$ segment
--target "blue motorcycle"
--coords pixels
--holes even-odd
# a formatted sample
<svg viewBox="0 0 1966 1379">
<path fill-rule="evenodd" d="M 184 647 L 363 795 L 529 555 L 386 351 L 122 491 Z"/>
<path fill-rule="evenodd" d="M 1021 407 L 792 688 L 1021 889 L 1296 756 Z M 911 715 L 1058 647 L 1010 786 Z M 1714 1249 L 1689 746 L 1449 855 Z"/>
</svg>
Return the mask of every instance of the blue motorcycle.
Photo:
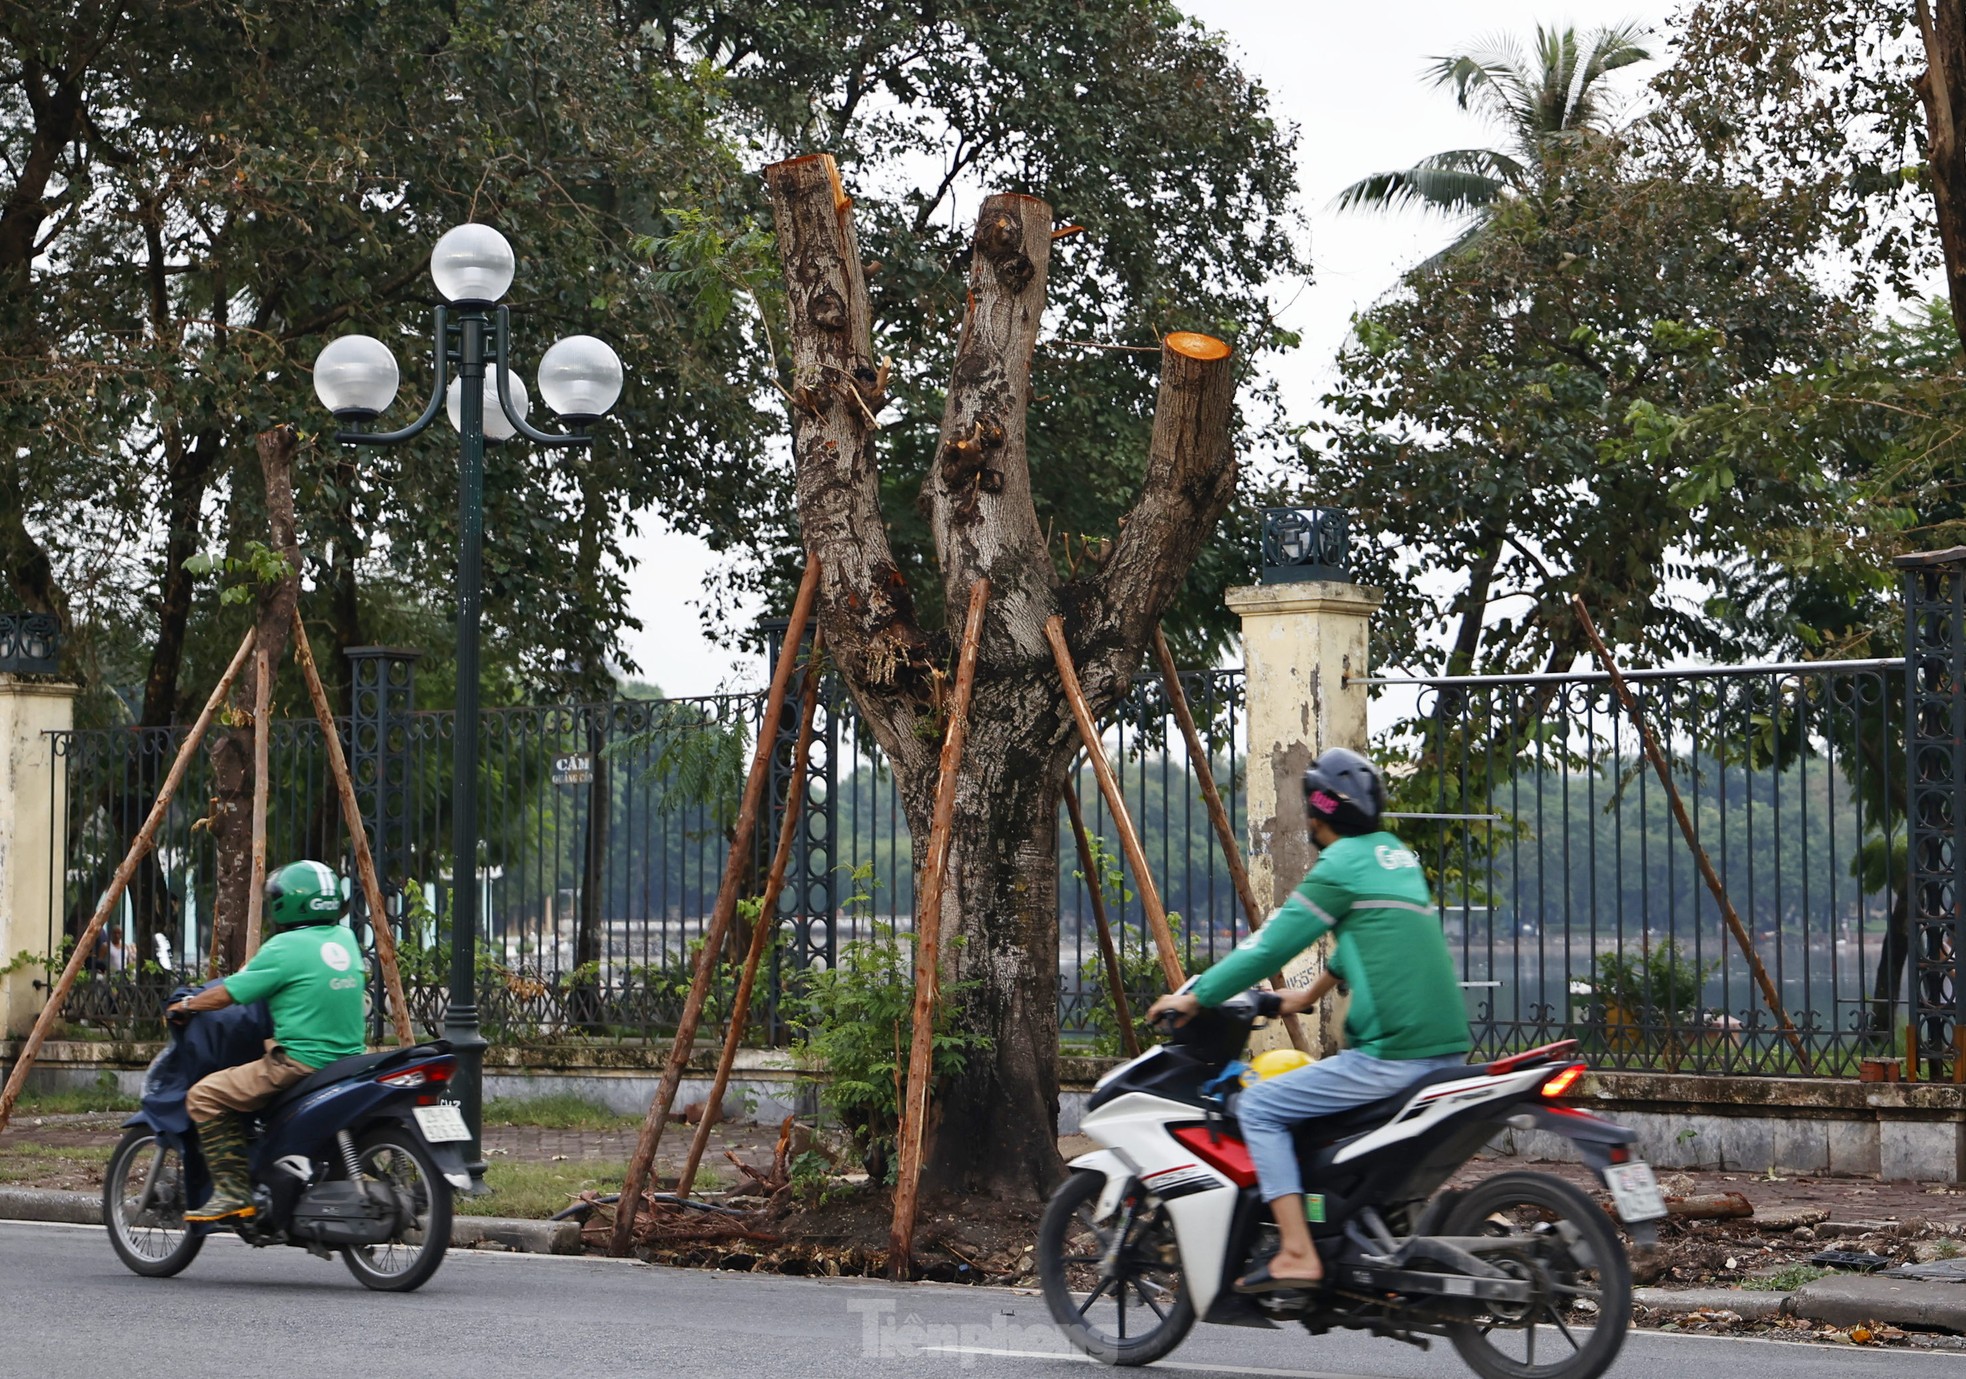
<svg viewBox="0 0 1966 1379">
<path fill-rule="evenodd" d="M 131 1119 L 107 1166 L 102 1213 L 113 1247 L 124 1264 L 142 1277 L 170 1277 L 187 1268 L 213 1230 L 231 1229 L 252 1246 L 293 1245 L 325 1259 L 338 1252 L 355 1279 L 372 1290 L 410 1292 L 434 1276 L 450 1243 L 454 1191 L 470 1188 L 461 1148 L 470 1136 L 457 1106 L 444 1098 L 457 1062 L 444 1041 L 357 1055 L 323 1066 L 249 1117 L 254 1134 L 248 1155 L 256 1212 L 249 1220 L 212 1225 L 185 1222 L 184 1213 L 206 1201 L 212 1188 L 184 1107 L 185 1092 L 202 1075 L 260 1057 L 271 1025 L 262 1004 L 204 1012 L 178 1028 L 146 1073 L 141 1108 Z"/>
</svg>

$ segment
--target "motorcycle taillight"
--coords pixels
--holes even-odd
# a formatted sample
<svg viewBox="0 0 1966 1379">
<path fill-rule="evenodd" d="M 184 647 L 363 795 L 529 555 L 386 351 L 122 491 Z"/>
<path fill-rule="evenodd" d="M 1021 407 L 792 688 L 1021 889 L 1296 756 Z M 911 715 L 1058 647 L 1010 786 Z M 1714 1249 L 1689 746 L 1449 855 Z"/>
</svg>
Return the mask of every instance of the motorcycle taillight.
<svg viewBox="0 0 1966 1379">
<path fill-rule="evenodd" d="M 400 1089 L 407 1089 L 447 1082 L 453 1071 L 453 1065 L 448 1059 L 416 1065 L 377 1077 L 376 1081 L 381 1084 Z"/>
<path fill-rule="evenodd" d="M 1563 1096 L 1570 1088 L 1586 1072 L 1586 1064 L 1576 1063 L 1560 1069 L 1542 1085 L 1541 1094 L 1545 1097 L 1555 1098 Z"/>
</svg>

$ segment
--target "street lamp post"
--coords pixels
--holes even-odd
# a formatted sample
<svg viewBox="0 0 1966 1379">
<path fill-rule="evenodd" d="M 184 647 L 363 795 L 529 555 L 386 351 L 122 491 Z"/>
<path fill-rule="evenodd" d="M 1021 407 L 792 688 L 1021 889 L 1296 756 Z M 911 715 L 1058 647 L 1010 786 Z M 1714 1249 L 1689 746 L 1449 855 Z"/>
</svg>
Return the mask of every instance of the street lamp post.
<svg viewBox="0 0 1966 1379">
<path fill-rule="evenodd" d="M 432 278 L 448 304 L 433 311 L 433 391 L 420 416 L 395 432 L 361 431 L 393 402 L 400 378 L 394 357 L 382 341 L 361 334 L 337 338 L 316 357 L 316 395 L 344 426 L 335 436 L 342 445 L 397 445 L 422 434 L 442 407 L 460 435 L 460 532 L 456 712 L 454 760 L 450 994 L 443 1032 L 459 1059 L 452 1085 L 470 1134 L 468 1167 L 474 1184 L 483 1183 L 481 1127 L 483 1038 L 480 1032 L 475 966 L 479 923 L 478 826 L 479 637 L 483 533 L 483 477 L 486 447 L 518 436 L 548 447 L 588 446 L 593 438 L 581 432 L 610 411 L 622 388 L 622 367 L 612 348 L 592 336 L 577 335 L 556 342 L 542 359 L 538 380 L 541 396 L 572 432 L 546 433 L 527 424 L 530 401 L 510 362 L 508 309 L 498 304 L 514 277 L 514 255 L 504 236 L 487 225 L 465 224 L 442 235 L 431 255 Z"/>
</svg>

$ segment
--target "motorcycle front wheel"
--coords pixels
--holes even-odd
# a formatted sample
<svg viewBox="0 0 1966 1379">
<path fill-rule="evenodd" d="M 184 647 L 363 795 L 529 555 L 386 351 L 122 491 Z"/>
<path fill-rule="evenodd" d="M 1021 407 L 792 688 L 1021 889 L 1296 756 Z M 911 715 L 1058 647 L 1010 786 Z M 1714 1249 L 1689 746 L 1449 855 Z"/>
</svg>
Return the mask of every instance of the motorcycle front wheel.
<svg viewBox="0 0 1966 1379">
<path fill-rule="evenodd" d="M 365 1135 L 358 1143 L 357 1152 L 362 1171 L 371 1179 L 388 1187 L 396 1197 L 404 1223 L 393 1238 L 381 1244 L 345 1248 L 341 1253 L 347 1268 L 364 1286 L 374 1290 L 408 1292 L 423 1286 L 441 1265 L 452 1236 L 452 1190 L 417 1134 L 402 1127 L 392 1127 Z"/>
<path fill-rule="evenodd" d="M 1197 1320 L 1184 1282 L 1178 1243 L 1164 1206 L 1151 1206 L 1136 1190 L 1105 1223 L 1093 1219 L 1097 1202 L 1106 1181 L 1102 1173 L 1075 1172 L 1054 1192 L 1040 1225 L 1038 1250 L 1041 1284 L 1052 1316 L 1073 1346 L 1102 1363 L 1119 1366 L 1145 1365 L 1172 1352 Z"/>
<path fill-rule="evenodd" d="M 1479 1257 L 1531 1286 L 1528 1303 L 1485 1304 L 1468 1320 L 1450 1325 L 1449 1336 L 1460 1357 L 1484 1379 L 1598 1379 L 1618 1356 L 1630 1324 L 1631 1286 L 1628 1259 L 1610 1217 L 1581 1190 L 1546 1174 L 1517 1171 L 1494 1175 L 1466 1192 L 1449 1213 L 1439 1232 L 1442 1236 L 1504 1238 L 1508 1247 L 1482 1250 Z"/>
<path fill-rule="evenodd" d="M 201 1250 L 205 1235 L 185 1224 L 185 1178 L 183 1157 L 144 1125 L 130 1128 L 114 1150 L 105 1175 L 102 1212 L 112 1247 L 124 1265 L 141 1276 L 157 1278 L 174 1276 L 188 1266 Z"/>
</svg>

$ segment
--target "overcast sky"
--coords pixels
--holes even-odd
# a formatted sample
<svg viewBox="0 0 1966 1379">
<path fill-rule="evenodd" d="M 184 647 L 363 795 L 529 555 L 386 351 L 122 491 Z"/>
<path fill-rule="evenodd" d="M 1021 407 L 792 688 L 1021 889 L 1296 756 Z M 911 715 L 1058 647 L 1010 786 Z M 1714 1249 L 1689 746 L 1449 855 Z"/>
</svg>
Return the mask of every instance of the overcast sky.
<svg viewBox="0 0 1966 1379">
<path fill-rule="evenodd" d="M 1660 27 L 1673 6 L 1665 0 L 1628 4 L 1576 3 L 1568 7 L 1514 0 L 1403 0 L 1374 6 L 1316 0 L 1180 0 L 1186 9 L 1209 27 L 1225 33 L 1243 66 L 1268 86 L 1278 118 L 1298 126 L 1301 200 L 1309 223 L 1312 282 L 1276 284 L 1282 323 L 1303 333 L 1304 347 L 1275 367 L 1292 416 L 1310 416 L 1352 315 L 1394 285 L 1401 271 L 1445 243 L 1450 228 L 1437 218 L 1411 213 L 1395 217 L 1334 214 L 1329 205 L 1341 188 L 1372 172 L 1405 166 L 1426 153 L 1490 142 L 1493 132 L 1457 108 L 1450 93 L 1421 86 L 1420 75 L 1430 57 L 1497 35 L 1527 36 L 1536 24 L 1592 26 L 1630 19 Z M 709 693 L 721 687 L 760 684 L 765 675 L 756 658 L 738 656 L 704 638 L 694 595 L 715 560 L 701 542 L 665 531 L 657 515 L 644 516 L 644 534 L 627 545 L 642 563 L 629 577 L 630 609 L 645 625 L 628 643 L 644 674 L 672 695 Z"/>
</svg>

